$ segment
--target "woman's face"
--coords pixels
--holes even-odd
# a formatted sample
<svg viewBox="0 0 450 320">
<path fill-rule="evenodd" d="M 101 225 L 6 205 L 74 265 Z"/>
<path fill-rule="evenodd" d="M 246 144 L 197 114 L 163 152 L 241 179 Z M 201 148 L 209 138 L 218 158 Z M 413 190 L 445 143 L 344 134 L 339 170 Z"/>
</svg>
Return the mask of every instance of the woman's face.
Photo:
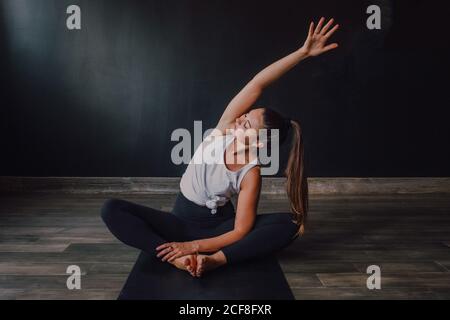
<svg viewBox="0 0 450 320">
<path fill-rule="evenodd" d="M 254 109 L 238 118 L 235 120 L 234 129 L 235 129 L 234 133 L 240 143 L 246 144 L 247 146 L 252 139 L 256 139 L 259 130 L 264 128 L 264 118 L 263 120 L 264 108 L 257 108 L 259 109 Z M 247 136 L 250 139 L 246 139 Z M 252 141 L 258 141 L 254 140 Z"/>
</svg>

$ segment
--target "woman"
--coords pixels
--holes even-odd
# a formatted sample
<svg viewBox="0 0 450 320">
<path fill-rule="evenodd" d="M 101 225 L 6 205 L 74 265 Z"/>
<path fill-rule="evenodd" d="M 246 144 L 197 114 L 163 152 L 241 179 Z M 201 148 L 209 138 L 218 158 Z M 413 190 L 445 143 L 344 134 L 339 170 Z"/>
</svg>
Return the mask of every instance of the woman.
<svg viewBox="0 0 450 320">
<path fill-rule="evenodd" d="M 189 272 L 192 276 L 199 277 L 205 272 L 221 266 L 271 254 L 283 248 L 304 231 L 308 204 L 308 191 L 303 158 L 303 140 L 300 125 L 295 121 L 286 119 L 271 109 L 261 108 L 250 110 L 264 89 L 304 59 L 338 48 L 336 43 L 327 44 L 328 39 L 338 28 L 332 19 L 325 25 L 322 17 L 316 27 L 311 21 L 307 38 L 302 47 L 259 72 L 230 102 L 212 134 L 206 138 L 197 150 L 181 180 L 179 193 L 171 214 L 119 199 L 109 199 L 102 207 L 102 218 L 112 233 L 121 241 L 146 252 Z M 278 137 L 280 144 L 287 140 L 288 133 L 292 131 L 292 145 L 285 173 L 287 178 L 287 190 L 292 213 L 279 213 L 256 215 L 261 183 L 261 170 L 255 150 L 272 143 L 271 130 L 266 138 L 249 139 L 248 130 L 278 129 Z M 192 161 L 207 148 L 219 151 L 208 161 Z M 232 195 L 238 195 L 236 212 L 229 199 Z"/>
</svg>

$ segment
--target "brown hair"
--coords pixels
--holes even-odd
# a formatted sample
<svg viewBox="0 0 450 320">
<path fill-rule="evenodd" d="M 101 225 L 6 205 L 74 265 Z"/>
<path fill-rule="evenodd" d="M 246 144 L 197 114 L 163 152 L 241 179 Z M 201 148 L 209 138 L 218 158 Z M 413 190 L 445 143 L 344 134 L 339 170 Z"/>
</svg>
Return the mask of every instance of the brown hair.
<svg viewBox="0 0 450 320">
<path fill-rule="evenodd" d="M 300 125 L 297 121 L 283 118 L 279 113 L 269 108 L 265 108 L 264 116 L 264 126 L 269 129 L 279 129 L 279 139 L 280 145 L 286 141 L 289 131 L 292 131 L 292 136 L 291 147 L 287 164 L 285 171 L 287 192 L 290 201 L 290 205 L 295 221 L 299 227 L 297 234 L 302 235 L 305 230 L 305 226 L 309 203 L 307 178 L 305 173 L 304 162 L 304 146 L 302 132 Z M 269 133 L 268 137 L 269 143 L 271 138 Z"/>
</svg>

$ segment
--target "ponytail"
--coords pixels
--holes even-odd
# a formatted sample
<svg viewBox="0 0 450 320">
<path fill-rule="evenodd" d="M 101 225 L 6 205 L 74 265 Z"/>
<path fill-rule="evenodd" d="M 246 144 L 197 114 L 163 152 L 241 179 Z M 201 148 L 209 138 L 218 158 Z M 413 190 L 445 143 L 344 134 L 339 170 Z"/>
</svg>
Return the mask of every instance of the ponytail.
<svg viewBox="0 0 450 320">
<path fill-rule="evenodd" d="M 292 142 L 288 162 L 285 171 L 285 175 L 287 178 L 287 193 L 290 203 L 291 210 L 294 216 L 295 223 L 299 226 L 296 236 L 304 234 L 308 207 L 308 187 L 306 175 L 304 172 L 304 154 L 303 139 L 300 125 L 297 121 L 286 119 L 277 112 L 270 108 L 266 108 L 263 115 L 265 128 L 272 129 L 279 129 L 279 143 L 282 144 L 287 140 L 288 132 L 292 131 Z M 272 137 L 269 135 L 268 144 L 269 145 Z M 270 135 L 271 130 L 268 131 Z"/>
<path fill-rule="evenodd" d="M 299 123 L 291 119 L 290 123 L 293 133 L 292 143 L 285 174 L 287 178 L 287 192 L 290 202 L 291 211 L 294 215 L 295 221 L 299 227 L 297 235 L 303 235 L 305 230 L 305 226 L 308 208 L 308 188 L 307 179 L 304 170 L 304 150 L 302 132 Z"/>
</svg>

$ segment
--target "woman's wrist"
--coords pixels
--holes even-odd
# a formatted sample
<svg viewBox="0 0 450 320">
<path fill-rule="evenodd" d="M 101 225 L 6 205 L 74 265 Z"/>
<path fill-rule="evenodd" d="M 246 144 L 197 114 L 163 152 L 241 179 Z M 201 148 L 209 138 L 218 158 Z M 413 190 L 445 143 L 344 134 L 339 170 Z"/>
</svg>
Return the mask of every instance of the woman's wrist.
<svg viewBox="0 0 450 320">
<path fill-rule="evenodd" d="M 192 248 L 195 253 L 201 252 L 200 251 L 200 241 L 196 240 L 195 241 L 191 241 Z"/>
<path fill-rule="evenodd" d="M 308 58 L 310 56 L 308 50 L 303 47 L 302 47 L 297 50 L 297 51 L 299 55 L 300 55 L 302 59 Z"/>
</svg>

